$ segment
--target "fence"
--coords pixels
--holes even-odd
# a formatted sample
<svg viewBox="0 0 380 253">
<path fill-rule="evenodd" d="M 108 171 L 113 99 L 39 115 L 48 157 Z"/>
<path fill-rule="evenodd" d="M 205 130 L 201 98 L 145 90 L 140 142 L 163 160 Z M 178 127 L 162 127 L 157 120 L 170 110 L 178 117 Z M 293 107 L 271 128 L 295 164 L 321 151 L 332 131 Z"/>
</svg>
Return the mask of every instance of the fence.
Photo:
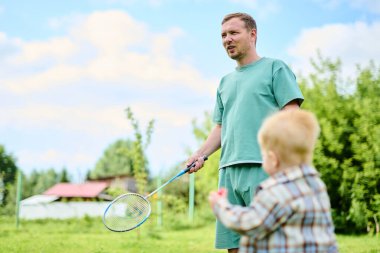
<svg viewBox="0 0 380 253">
<path fill-rule="evenodd" d="M 85 216 L 89 216 L 93 217 L 102 216 L 106 207 L 111 202 L 51 202 L 53 203 L 27 204 L 21 204 L 20 211 L 20 218 L 25 219 L 37 219 L 52 218 L 57 219 L 76 218 L 80 218 Z"/>
</svg>

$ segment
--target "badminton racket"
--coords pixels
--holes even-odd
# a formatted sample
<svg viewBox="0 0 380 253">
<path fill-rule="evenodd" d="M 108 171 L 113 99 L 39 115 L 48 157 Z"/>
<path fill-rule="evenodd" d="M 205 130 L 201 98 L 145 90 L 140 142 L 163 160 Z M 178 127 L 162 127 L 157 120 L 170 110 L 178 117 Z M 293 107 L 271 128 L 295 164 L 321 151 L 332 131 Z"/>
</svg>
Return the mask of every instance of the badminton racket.
<svg viewBox="0 0 380 253">
<path fill-rule="evenodd" d="M 116 232 L 124 232 L 132 230 L 140 226 L 147 220 L 150 215 L 151 211 L 151 207 L 148 198 L 176 179 L 180 177 L 186 173 L 195 166 L 196 162 L 195 160 L 194 162 L 181 171 L 170 179 L 164 184 L 146 196 L 141 195 L 136 193 L 127 193 L 119 196 L 110 203 L 107 207 L 104 213 L 103 218 L 103 222 L 107 229 Z M 204 161 L 208 160 L 207 156 L 203 156 Z"/>
</svg>

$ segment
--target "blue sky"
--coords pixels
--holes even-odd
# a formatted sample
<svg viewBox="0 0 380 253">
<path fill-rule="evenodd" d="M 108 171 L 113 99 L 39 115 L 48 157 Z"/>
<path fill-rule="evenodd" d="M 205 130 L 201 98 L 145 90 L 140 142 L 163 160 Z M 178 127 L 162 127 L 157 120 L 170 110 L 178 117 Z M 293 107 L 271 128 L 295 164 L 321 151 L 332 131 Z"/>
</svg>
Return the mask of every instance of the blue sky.
<svg viewBox="0 0 380 253">
<path fill-rule="evenodd" d="M 152 143 L 147 150 L 152 174 L 156 174 L 187 158 L 186 147 L 197 148 L 192 134 L 191 121 L 195 118 L 202 120 L 204 111 L 212 111 L 214 104 L 214 96 L 220 77 L 234 70 L 235 62 L 228 58 L 221 45 L 220 32 L 220 22 L 225 14 L 238 11 L 250 13 L 256 19 L 258 26 L 258 52 L 260 56 L 279 58 L 288 63 L 296 74 L 308 74 L 311 70 L 309 59 L 315 56 L 318 48 L 324 56 L 343 59 L 343 75 L 354 77 L 356 64 L 366 65 L 370 60 L 380 63 L 380 0 L 374 0 L 249 0 L 137 0 L 25 1 L 0 1 L 0 143 L 17 158 L 17 165 L 27 173 L 34 169 L 46 169 L 52 167 L 58 170 L 66 167 L 74 178 L 78 180 L 85 175 L 87 170 L 93 168 L 107 146 L 118 139 L 131 137 L 132 131 L 123 111 L 128 106 L 132 108 L 143 130 L 150 119 L 155 119 L 156 123 Z"/>
</svg>

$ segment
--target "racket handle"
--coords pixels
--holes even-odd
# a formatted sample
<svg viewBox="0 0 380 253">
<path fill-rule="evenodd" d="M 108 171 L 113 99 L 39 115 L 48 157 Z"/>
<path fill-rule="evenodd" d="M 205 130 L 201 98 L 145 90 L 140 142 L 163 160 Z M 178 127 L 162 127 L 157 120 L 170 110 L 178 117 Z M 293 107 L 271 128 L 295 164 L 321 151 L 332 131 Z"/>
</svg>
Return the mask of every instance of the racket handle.
<svg viewBox="0 0 380 253">
<path fill-rule="evenodd" d="M 186 173 L 192 168 L 194 167 L 197 160 L 196 160 L 185 169 L 181 171 L 176 175 L 169 180 L 164 184 L 162 185 L 154 191 L 147 195 L 145 198 L 146 199 L 153 195 L 164 187 L 168 184 L 172 182 L 173 181 Z M 209 158 L 207 156 L 203 156 L 204 161 L 205 161 Z"/>
<path fill-rule="evenodd" d="M 183 172 L 184 173 L 186 173 L 190 171 L 190 169 L 194 167 L 197 161 L 196 159 L 195 161 L 188 166 L 187 167 Z M 203 156 L 203 160 L 205 161 L 209 159 L 208 158 L 205 154 L 205 156 Z"/>
</svg>

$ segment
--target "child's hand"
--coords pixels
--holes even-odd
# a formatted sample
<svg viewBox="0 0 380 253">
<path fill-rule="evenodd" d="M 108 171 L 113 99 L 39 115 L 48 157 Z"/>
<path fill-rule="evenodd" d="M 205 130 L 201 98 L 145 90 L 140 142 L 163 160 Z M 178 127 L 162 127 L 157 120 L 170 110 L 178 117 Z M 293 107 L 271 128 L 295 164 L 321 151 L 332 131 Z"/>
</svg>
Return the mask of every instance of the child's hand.
<svg viewBox="0 0 380 253">
<path fill-rule="evenodd" d="M 218 189 L 220 190 L 216 192 L 215 191 L 210 193 L 209 196 L 209 202 L 212 209 L 213 209 L 215 204 L 218 200 L 223 198 L 227 198 L 227 190 L 224 188 L 220 188 L 222 189 Z"/>
</svg>

